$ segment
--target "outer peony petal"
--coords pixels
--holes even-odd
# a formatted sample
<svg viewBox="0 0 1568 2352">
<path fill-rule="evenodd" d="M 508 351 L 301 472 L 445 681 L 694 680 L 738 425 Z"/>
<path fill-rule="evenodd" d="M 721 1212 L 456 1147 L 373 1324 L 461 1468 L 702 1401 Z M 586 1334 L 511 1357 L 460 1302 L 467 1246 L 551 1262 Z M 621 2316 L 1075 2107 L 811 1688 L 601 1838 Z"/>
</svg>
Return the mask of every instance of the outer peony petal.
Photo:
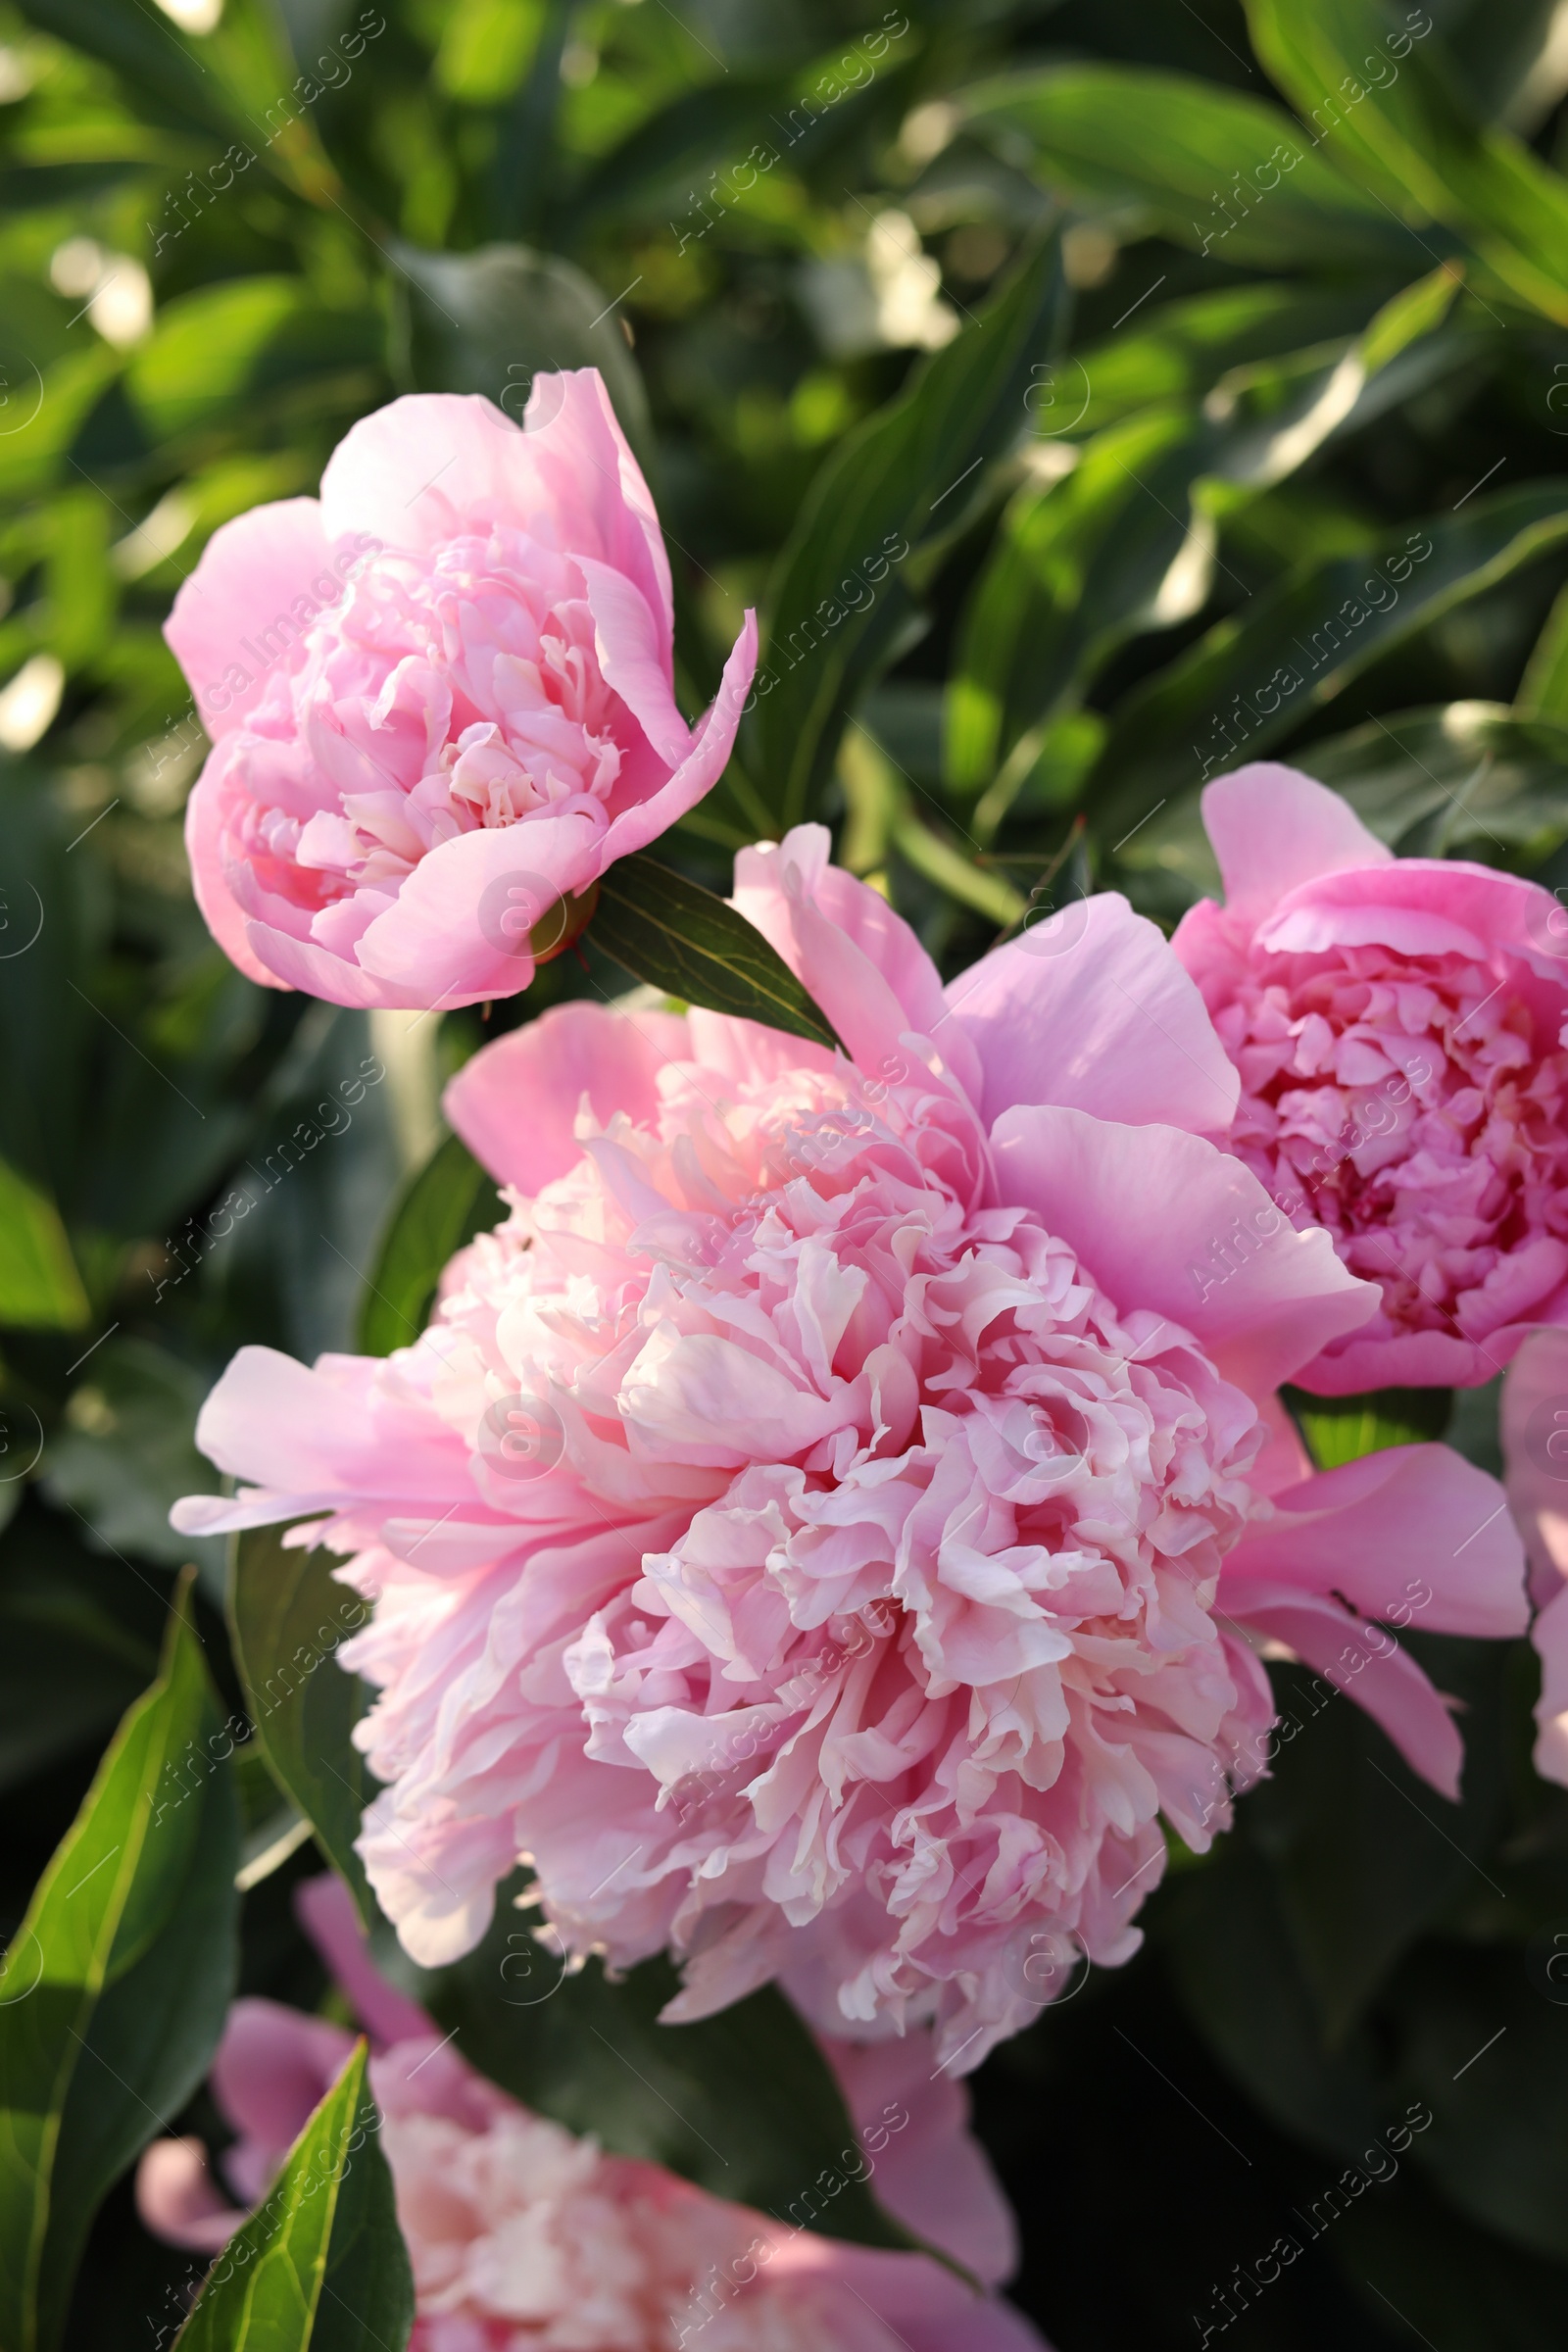
<svg viewBox="0 0 1568 2352">
<path fill-rule="evenodd" d="M 1560 1590 L 1542 1609 L 1532 1630 L 1532 1640 L 1542 1661 L 1542 1690 L 1534 1712 L 1539 1731 L 1534 1752 L 1535 1769 L 1544 1778 L 1568 1786 L 1568 1590 Z"/>
<path fill-rule="evenodd" d="M 177 591 L 164 633 L 191 685 L 199 715 L 214 741 L 236 726 L 263 697 L 270 672 L 254 639 L 281 614 L 296 645 L 303 633 L 289 612 L 296 598 L 304 597 L 314 608 L 335 601 L 342 591 L 342 576 L 359 551 L 346 541 L 333 548 L 317 499 L 299 498 L 262 505 L 220 526 L 210 539 L 197 565 Z M 330 585 L 326 594 L 312 595 L 313 579 Z M 294 666 L 290 651 L 283 652 L 282 666 Z M 243 670 L 246 683 L 232 682 Z"/>
<path fill-rule="evenodd" d="M 1013 2275 L 1018 2263 L 1017 2225 L 986 2155 L 969 2130 L 970 2100 L 963 2083 L 933 2066 L 934 2048 L 930 2035 L 915 2031 L 875 2043 L 856 2043 L 823 2036 L 822 2044 L 858 2133 L 876 2153 L 875 2190 L 882 2204 L 916 2234 L 952 2256 L 988 2285 L 998 2285 Z M 894 2134 L 887 2126 L 900 2113 L 908 2119 Z"/>
<path fill-rule="evenodd" d="M 196 1443 L 214 1463 L 227 1472 L 282 1494 L 376 1496 L 409 1504 L 449 1500 L 467 1490 L 467 1451 L 459 1439 L 444 1429 L 420 1398 L 400 1405 L 375 1376 L 384 1370 L 378 1359 L 323 1355 L 311 1370 L 270 1348 L 248 1347 L 239 1350 L 207 1399 L 197 1422 Z"/>
<path fill-rule="evenodd" d="M 1052 920 L 1063 926 L 1060 952 L 1047 953 L 1052 938 L 1027 934 L 995 951 L 948 988 L 950 1015 L 975 1045 L 984 1071 L 982 1108 L 989 1125 L 1015 1103 L 1059 1103 L 1133 1125 L 1163 1123 L 1220 1139 L 1228 1133 L 1238 1099 L 1239 1081 L 1194 984 L 1153 923 L 1134 913 L 1120 894 L 1104 893 L 1070 905 Z"/>
<path fill-rule="evenodd" d="M 1344 1694 L 1351 1695 L 1382 1728 L 1410 1766 L 1444 1795 L 1456 1802 L 1463 1755 L 1461 1737 L 1440 1695 L 1412 1657 L 1378 1628 L 1363 1623 L 1333 1599 L 1259 1580 L 1222 1578 L 1222 1594 L 1238 1619 L 1251 1631 L 1282 1641 Z"/>
<path fill-rule="evenodd" d="M 1505 1369 L 1532 1325 L 1521 1323 L 1489 1332 L 1484 1341 L 1470 1341 L 1451 1331 L 1388 1332 L 1380 1319 L 1368 1338 L 1354 1333 L 1300 1369 L 1298 1384 L 1315 1394 L 1326 1396 L 1356 1395 L 1384 1387 L 1471 1387 L 1485 1384 Z M 1554 1311 L 1564 1312 L 1561 1300 Z"/>
<path fill-rule="evenodd" d="M 290 2146 L 354 2047 L 355 2035 L 346 2029 L 265 1998 L 247 1997 L 234 2001 L 212 2071 L 213 2086 L 225 2115 L 262 2160 L 269 2155 L 273 2164 Z M 256 2193 L 250 2182 L 235 2180 L 248 2195 Z"/>
<path fill-rule="evenodd" d="M 352 2004 L 358 2018 L 377 2046 L 414 2039 L 439 2032 L 427 2012 L 392 1985 L 375 1967 L 353 1899 L 342 1880 L 330 1872 L 298 1884 L 293 1898 L 296 1915 Z"/>
<path fill-rule="evenodd" d="M 1273 1512 L 1245 1535 L 1227 1559 L 1225 1578 L 1257 1578 L 1320 1594 L 1339 1593 L 1371 1616 L 1456 1635 L 1499 1639 L 1521 1635 L 1529 1622 L 1522 1547 L 1497 1482 L 1441 1443 L 1389 1447 L 1317 1474 L 1274 1497 Z"/>
<path fill-rule="evenodd" d="M 1494 946 L 1526 947 L 1530 916 L 1544 906 L 1548 915 L 1553 909 L 1538 885 L 1467 861 L 1407 858 L 1321 877 L 1287 895 L 1258 927 L 1257 943 L 1266 953 L 1292 955 L 1378 945 L 1404 956 L 1462 956 L 1484 960 Z"/>
<path fill-rule="evenodd" d="M 1264 919 L 1282 897 L 1303 884 L 1347 868 L 1393 865 L 1393 855 L 1361 822 L 1343 797 L 1298 771 L 1277 762 L 1259 761 L 1209 782 L 1201 797 L 1203 820 L 1223 875 L 1227 914 L 1249 926 Z"/>
<path fill-rule="evenodd" d="M 228 808 L 224 774 L 225 749 L 220 744 L 209 757 L 186 804 L 184 838 L 193 890 L 200 911 L 220 947 L 245 976 L 267 987 L 277 988 L 289 985 L 263 959 L 250 940 L 251 922 L 233 895 L 224 867 L 222 834 Z"/>
<path fill-rule="evenodd" d="M 656 1011 L 612 1009 L 576 1002 L 554 1007 L 534 1021 L 481 1049 L 447 1086 L 442 1104 L 450 1124 L 497 1181 L 531 1196 L 577 1164 L 582 1149 L 574 1136 L 578 1111 L 585 1095 L 600 1126 L 607 1126 L 617 1109 L 636 1122 L 653 1118 L 659 1104 L 659 1072 L 690 1052 L 685 1017 Z"/>
<path fill-rule="evenodd" d="M 1070 1109 L 1017 1106 L 1004 1113 L 992 1132 L 1001 1199 L 1034 1208 L 1048 1228 L 1069 1242 L 1096 1279 L 1126 1312 L 1135 1303 L 1154 1310 L 1195 1335 L 1226 1377 L 1253 1395 L 1271 1391 L 1318 1352 L 1326 1342 L 1362 1322 L 1376 1308 L 1377 1293 L 1342 1267 L 1325 1233 L 1296 1233 L 1257 1182 L 1239 1162 L 1199 1137 L 1165 1126 L 1128 1127 Z"/>
<path fill-rule="evenodd" d="M 539 900 L 537 922 L 562 896 L 582 894 L 602 869 L 603 825 L 599 813 L 580 808 L 528 821 L 528 825 L 467 832 L 426 854 L 403 884 L 395 903 L 370 922 L 356 950 L 363 972 L 386 987 L 378 1002 L 451 1007 L 513 994 L 533 971 L 532 958 L 483 914 L 488 890 L 505 902 L 506 885 L 514 879 Z"/>
<path fill-rule="evenodd" d="M 603 874 L 612 860 L 645 847 L 690 809 L 717 782 L 728 761 L 757 661 L 758 632 L 755 612 L 747 610 L 740 634 L 728 658 L 714 701 L 692 733 L 689 747 L 674 772 L 646 799 L 612 816 L 602 847 L 598 871 Z"/>
<path fill-rule="evenodd" d="M 1500 1429 L 1507 1494 L 1531 1563 L 1533 1596 L 1544 1608 L 1568 1577 L 1568 1332 L 1553 1328 L 1526 1338 L 1503 1383 L 1500 1406 Z"/>
</svg>

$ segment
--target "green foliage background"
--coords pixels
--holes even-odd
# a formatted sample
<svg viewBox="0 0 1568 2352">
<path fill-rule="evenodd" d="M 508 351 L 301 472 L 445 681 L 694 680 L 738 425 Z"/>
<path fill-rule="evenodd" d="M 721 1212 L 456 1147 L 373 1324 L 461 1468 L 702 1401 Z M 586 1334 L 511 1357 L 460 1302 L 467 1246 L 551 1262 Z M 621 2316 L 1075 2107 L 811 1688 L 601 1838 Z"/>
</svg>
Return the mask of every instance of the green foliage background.
<svg viewBox="0 0 1568 2352">
<path fill-rule="evenodd" d="M 166 1524 L 172 1499 L 217 1484 L 190 1436 L 198 1402 L 236 1346 L 390 1348 L 425 1309 L 430 1260 L 481 1221 L 490 1198 L 451 1147 L 427 1176 L 437 1081 L 482 1040 L 556 999 L 628 984 L 593 933 L 522 1001 L 404 1031 L 248 984 L 212 945 L 190 900 L 178 824 L 205 745 L 158 624 L 214 528 L 259 500 L 309 491 L 347 425 L 404 388 L 482 390 L 515 414 L 539 367 L 599 364 L 647 465 L 671 543 L 686 707 L 705 703 L 747 603 L 761 607 L 767 678 L 725 781 L 657 854 L 713 889 L 739 844 L 815 816 L 956 970 L 1008 928 L 1106 885 L 1167 924 L 1212 880 L 1195 804 L 1202 772 L 1279 755 L 1333 783 L 1396 850 L 1481 858 L 1568 886 L 1568 66 L 1560 10 L 1540 0 L 933 0 L 884 12 L 808 0 L 229 0 L 215 30 L 187 33 L 149 0 L 40 0 L 0 8 L 0 680 L 24 678 L 0 704 L 0 1929 L 17 1927 L 124 1709 L 155 1677 L 184 1543 Z M 1158 2352 L 1223 2332 L 1245 2346 L 1553 2352 L 1568 2338 L 1568 2016 L 1547 1968 L 1568 1934 L 1568 1800 L 1529 1774 L 1529 1649 L 1410 1639 L 1464 1709 L 1469 1768 L 1456 1811 L 1419 1785 L 1355 1709 L 1276 1669 L 1290 1740 L 1213 1857 L 1178 1856 L 1128 1969 L 1092 1975 L 980 2073 L 977 2113 L 1018 2208 L 1026 2254 L 1016 2293 L 1062 2352 Z M 317 1861 L 254 1740 L 225 1760 L 243 1829 L 204 1897 L 242 1866 L 239 1984 L 314 2006 L 326 1989 L 286 1899 Z M 189 2267 L 139 2231 L 122 2178 L 97 2219 L 65 2341 L 119 2351 L 175 2324 Z M 215 1555 L 190 1601 L 215 1689 L 188 1704 L 243 1712 Z M 1449 1435 L 1494 1468 L 1495 1398 L 1464 1397 Z M 703 2086 L 746 2132 L 747 2071 L 721 2052 Z M 1367 2154 L 1414 2109 L 1431 2115 L 1383 2182 Z M 1284 2234 L 1305 2249 L 1262 2289 L 1235 2283 Z M 788 2029 L 760 2016 L 750 2046 L 763 2067 Z M 203 2092 L 169 2124 L 216 2132 Z M 200 2054 L 156 2077 L 184 2094 Z"/>
</svg>

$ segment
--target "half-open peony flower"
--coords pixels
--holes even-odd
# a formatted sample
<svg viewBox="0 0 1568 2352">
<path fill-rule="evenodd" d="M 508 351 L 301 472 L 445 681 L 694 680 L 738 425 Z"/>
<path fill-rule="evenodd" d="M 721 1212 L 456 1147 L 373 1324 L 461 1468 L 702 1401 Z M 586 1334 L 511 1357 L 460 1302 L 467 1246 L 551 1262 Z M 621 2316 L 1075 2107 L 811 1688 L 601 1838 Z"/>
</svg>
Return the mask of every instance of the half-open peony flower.
<svg viewBox="0 0 1568 2352">
<path fill-rule="evenodd" d="M 1536 1768 L 1544 1777 L 1568 1786 L 1568 1331 L 1553 1328 L 1527 1336 L 1505 1377 L 1501 1396 L 1500 1423 L 1508 1498 L 1525 1543 L 1530 1565 L 1530 1590 L 1537 1611 L 1530 1636 L 1542 1661 L 1542 1691 L 1535 1711 L 1539 1734 L 1534 1754 Z"/>
<path fill-rule="evenodd" d="M 538 375 L 520 426 L 480 396 L 404 397 L 355 425 L 326 466 L 319 495 L 261 507 L 219 529 L 177 598 L 166 630 L 215 745 L 188 805 L 186 836 L 197 900 L 220 944 L 249 977 L 354 1006 L 452 1006 L 515 993 L 586 921 L 597 882 L 614 860 L 654 840 L 714 785 L 728 758 L 756 661 L 756 623 L 749 612 L 710 712 L 693 732 L 673 702 L 672 587 L 656 510 L 597 370 Z"/>
<path fill-rule="evenodd" d="M 349 1992 L 371 2042 L 370 2079 L 417 2299 L 410 2352 L 666 2352 L 699 2343 L 709 2352 L 1048 2352 L 1034 2328 L 993 2293 L 980 2294 L 927 2255 L 867 2250 L 711 2196 L 651 2162 L 603 2155 L 597 2144 L 526 2110 L 470 2069 L 424 2013 L 383 1983 L 368 1962 L 346 1894 L 333 1882 L 314 1881 L 298 1891 L 301 1915 Z M 355 2045 L 347 2030 L 262 1998 L 235 2001 L 211 2074 L 215 2103 L 238 2136 L 220 2160 L 221 2184 L 199 2138 L 155 2140 L 142 2155 L 135 2185 L 139 2213 L 153 2233 L 198 2252 L 217 2252 L 267 2193 L 292 2143 Z M 964 2093 L 933 2071 L 931 2046 L 919 2035 L 896 2052 L 830 2047 L 857 2133 L 844 2161 L 854 2178 L 873 2177 L 886 2207 L 994 2288 L 1015 2264 L 1013 2221 L 983 2153 L 967 2131 Z"/>
<path fill-rule="evenodd" d="M 1381 1288 L 1381 1307 L 1369 1323 L 1333 1341 L 1298 1377 L 1305 1388 L 1334 1396 L 1400 1385 L 1478 1386 L 1500 1372 L 1532 1327 L 1568 1324 L 1568 916 L 1543 888 L 1462 860 L 1395 859 L 1336 793 L 1277 763 L 1255 763 L 1206 786 L 1203 815 L 1225 883 L 1224 908 L 1205 899 L 1183 919 L 1172 944 L 1199 986 L 1242 1081 L 1231 1145 L 1298 1226 L 1325 1228 L 1348 1266 Z"/>
<path fill-rule="evenodd" d="M 242 1350 L 202 1412 L 201 1447 L 253 1490 L 177 1506 L 187 1532 L 308 1517 L 376 1611 L 341 1656 L 381 1690 L 358 1737 L 382 1782 L 361 1842 L 379 1899 L 416 1959 L 444 1962 L 483 1934 L 496 1882 L 524 1857 L 566 1942 L 629 1964 L 668 1943 L 687 1963 L 676 2016 L 702 2015 L 778 1974 L 822 2028 L 886 2033 L 935 2018 L 945 2062 L 970 2066 L 1069 1980 L 1075 1958 L 1126 1959 L 1172 1832 L 1202 1849 L 1259 1761 L 1273 1700 L 1244 1625 L 1289 1645 L 1368 1706 L 1416 1767 L 1451 1793 L 1461 1754 L 1451 1716 L 1396 1642 L 1370 1655 L 1363 1619 L 1420 1607 L 1422 1625 L 1484 1634 L 1523 1629 L 1522 1558 L 1495 1485 L 1442 1446 L 1410 1447 L 1313 1478 L 1273 1391 L 1376 1306 L 1320 1231 L 1297 1233 L 1248 1170 L 1204 1136 L 1230 1127 L 1237 1083 L 1195 990 L 1156 930 L 1113 895 L 996 952 L 946 991 L 912 933 L 876 894 L 826 863 L 826 833 L 812 826 L 739 858 L 737 899 L 824 1006 L 853 1061 L 738 1020 L 564 1006 L 480 1052 L 448 1091 L 452 1122 L 514 1195 L 513 1219 L 455 1259 L 427 1334 L 384 1362 Z"/>
</svg>

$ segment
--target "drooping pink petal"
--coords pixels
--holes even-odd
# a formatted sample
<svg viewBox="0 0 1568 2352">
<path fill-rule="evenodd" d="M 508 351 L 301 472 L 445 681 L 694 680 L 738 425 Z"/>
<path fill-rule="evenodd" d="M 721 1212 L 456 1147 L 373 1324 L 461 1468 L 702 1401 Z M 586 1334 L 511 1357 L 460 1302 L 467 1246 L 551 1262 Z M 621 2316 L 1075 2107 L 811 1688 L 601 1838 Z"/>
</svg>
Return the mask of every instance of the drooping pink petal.
<svg viewBox="0 0 1568 2352">
<path fill-rule="evenodd" d="M 569 1171 L 582 1154 L 574 1127 L 585 1094 L 600 1126 L 608 1125 L 617 1108 L 639 1124 L 658 1112 L 660 1070 L 689 1054 L 688 1029 L 684 1017 L 654 1011 L 612 1011 L 583 1002 L 554 1007 L 470 1059 L 449 1084 L 442 1102 L 449 1123 L 497 1181 L 531 1195 Z"/>
</svg>

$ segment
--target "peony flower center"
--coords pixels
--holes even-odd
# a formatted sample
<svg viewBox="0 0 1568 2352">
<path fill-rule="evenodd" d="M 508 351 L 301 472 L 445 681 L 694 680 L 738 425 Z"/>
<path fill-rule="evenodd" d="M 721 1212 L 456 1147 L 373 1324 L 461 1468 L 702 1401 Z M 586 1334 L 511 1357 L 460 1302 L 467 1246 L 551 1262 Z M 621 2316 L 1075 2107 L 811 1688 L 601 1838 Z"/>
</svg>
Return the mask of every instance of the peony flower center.
<svg viewBox="0 0 1568 2352">
<path fill-rule="evenodd" d="M 1323 1224 L 1351 1270 L 1380 1284 L 1388 1322 L 1402 1331 L 1457 1330 L 1477 1339 L 1518 1309 L 1515 1288 L 1500 1296 L 1498 1267 L 1534 1246 L 1540 1284 L 1549 1290 L 1568 1268 L 1568 1131 L 1564 1122 L 1568 1059 L 1522 991 L 1498 985 L 1494 972 L 1452 956 L 1411 964 L 1374 948 L 1324 958 L 1283 958 L 1242 983 L 1215 1020 L 1244 1081 L 1233 1145 L 1298 1225 Z"/>
</svg>

